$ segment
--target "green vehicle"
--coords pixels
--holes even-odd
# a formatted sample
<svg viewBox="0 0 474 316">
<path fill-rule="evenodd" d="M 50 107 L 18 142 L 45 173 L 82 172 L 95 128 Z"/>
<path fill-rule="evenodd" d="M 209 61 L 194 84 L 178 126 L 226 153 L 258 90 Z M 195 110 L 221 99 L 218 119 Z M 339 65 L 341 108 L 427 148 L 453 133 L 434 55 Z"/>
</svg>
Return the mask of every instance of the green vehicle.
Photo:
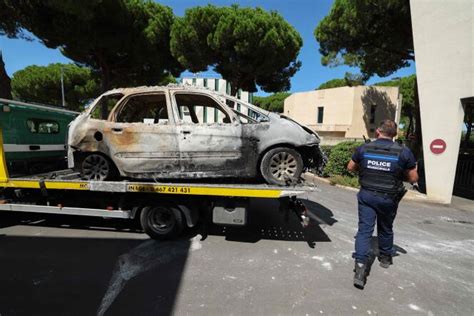
<svg viewBox="0 0 474 316">
<path fill-rule="evenodd" d="M 65 166 L 68 125 L 79 113 L 61 108 L 51 106 L 31 104 L 27 103 L 4 99 L 0 99 L 0 127 L 3 131 L 5 154 L 9 171 L 12 173 L 35 173 L 47 171 Z"/>
</svg>

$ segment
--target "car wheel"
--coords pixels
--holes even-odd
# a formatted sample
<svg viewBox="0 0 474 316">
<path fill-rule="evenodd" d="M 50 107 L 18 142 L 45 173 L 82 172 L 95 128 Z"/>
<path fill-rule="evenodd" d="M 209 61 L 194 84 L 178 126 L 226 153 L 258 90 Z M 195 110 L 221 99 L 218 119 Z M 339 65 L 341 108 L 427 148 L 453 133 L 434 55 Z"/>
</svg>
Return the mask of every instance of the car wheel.
<svg viewBox="0 0 474 316">
<path fill-rule="evenodd" d="M 280 147 L 269 150 L 264 156 L 261 161 L 260 168 L 261 174 L 268 184 L 285 185 L 296 183 L 299 179 L 303 170 L 303 161 L 301 155 L 296 150 L 289 148 Z"/>
<path fill-rule="evenodd" d="M 89 180 L 94 180 L 99 181 L 110 180 L 116 177 L 116 172 L 115 168 L 111 162 L 105 156 L 98 154 L 88 154 L 83 160 L 81 164 L 81 174 L 82 178 Z"/>
<path fill-rule="evenodd" d="M 167 240 L 175 238 L 179 236 L 183 230 L 183 219 L 180 211 L 174 207 L 166 206 L 158 206 L 156 207 L 145 207 L 140 214 L 140 222 L 144 231 L 153 239 L 162 240 Z"/>
</svg>

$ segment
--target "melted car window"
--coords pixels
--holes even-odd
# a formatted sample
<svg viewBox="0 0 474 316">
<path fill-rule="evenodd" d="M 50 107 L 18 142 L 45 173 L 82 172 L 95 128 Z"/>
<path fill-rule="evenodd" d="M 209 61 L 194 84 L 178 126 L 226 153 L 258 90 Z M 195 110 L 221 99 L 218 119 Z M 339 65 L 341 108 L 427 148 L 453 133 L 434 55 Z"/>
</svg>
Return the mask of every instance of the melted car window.
<svg viewBox="0 0 474 316">
<path fill-rule="evenodd" d="M 231 123 L 230 116 L 225 112 L 224 112 L 219 104 L 211 98 L 204 95 L 179 93 L 180 94 L 175 94 L 175 99 L 178 107 L 180 119 L 184 122 L 197 124 L 208 123 Z"/>
<path fill-rule="evenodd" d="M 112 109 L 116 104 L 123 96 L 123 94 L 119 93 L 115 94 L 102 96 L 94 108 L 91 113 L 91 118 L 96 119 L 105 120 L 107 119 L 109 114 Z"/>
<path fill-rule="evenodd" d="M 262 114 L 258 112 L 253 110 L 249 107 L 246 105 L 242 103 L 236 102 L 234 100 L 228 99 L 226 97 L 225 101 L 227 106 L 231 108 L 238 116 L 240 120 L 240 122 L 245 124 L 250 123 L 264 122 L 268 121 L 268 118 Z"/>
<path fill-rule="evenodd" d="M 138 122 L 150 124 L 163 124 L 168 122 L 168 113 L 166 103 L 166 99 L 164 94 L 152 94 L 148 95 L 143 95 L 133 96 L 128 99 L 125 104 L 120 110 L 115 121 L 120 122 L 136 123 Z"/>
</svg>

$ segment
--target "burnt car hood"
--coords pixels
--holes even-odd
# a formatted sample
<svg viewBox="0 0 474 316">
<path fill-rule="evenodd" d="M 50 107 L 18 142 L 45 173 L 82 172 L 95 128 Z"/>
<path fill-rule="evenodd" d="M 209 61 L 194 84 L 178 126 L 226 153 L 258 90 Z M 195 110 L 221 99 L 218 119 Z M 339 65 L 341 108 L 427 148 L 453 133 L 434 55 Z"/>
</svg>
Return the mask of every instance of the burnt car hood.
<svg viewBox="0 0 474 316">
<path fill-rule="evenodd" d="M 282 114 L 274 113 L 275 112 L 270 112 L 266 115 L 270 118 L 270 124 L 283 125 L 287 128 L 291 126 L 292 131 L 296 130 L 300 131 L 299 135 L 305 139 L 306 145 L 313 144 L 320 144 L 320 139 L 319 135 L 308 127 L 303 125 L 288 117 Z"/>
<path fill-rule="evenodd" d="M 310 134 L 315 135 L 320 142 L 320 140 L 319 135 L 314 131 L 312 130 L 308 127 L 300 124 L 294 120 L 290 118 L 289 117 L 282 114 L 279 115 L 280 118 L 288 120 L 294 123 L 299 126 L 304 130 Z"/>
</svg>

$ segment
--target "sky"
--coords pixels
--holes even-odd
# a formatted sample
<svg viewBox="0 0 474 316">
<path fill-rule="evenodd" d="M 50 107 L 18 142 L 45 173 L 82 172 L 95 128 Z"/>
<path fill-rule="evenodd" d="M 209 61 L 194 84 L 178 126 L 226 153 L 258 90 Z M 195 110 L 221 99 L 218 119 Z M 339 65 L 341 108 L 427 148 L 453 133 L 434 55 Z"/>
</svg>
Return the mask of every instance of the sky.
<svg viewBox="0 0 474 316">
<path fill-rule="evenodd" d="M 196 6 L 203 6 L 209 3 L 218 6 L 226 6 L 237 3 L 242 7 L 261 7 L 266 10 L 278 11 L 300 34 L 303 39 L 303 46 L 298 57 L 302 64 L 300 70 L 292 77 L 290 92 L 299 92 L 313 90 L 326 81 L 337 78 L 343 78 L 346 72 L 358 73 L 358 69 L 345 66 L 340 66 L 332 68 L 320 65 L 321 56 L 318 51 L 319 46 L 314 37 L 313 33 L 320 20 L 329 13 L 333 0 L 206 0 L 160 0 L 156 2 L 172 7 L 175 16 L 183 16 L 186 9 Z M 72 61 L 62 55 L 58 49 L 48 49 L 38 41 L 29 41 L 17 39 L 9 39 L 0 35 L 0 46 L 6 66 L 7 73 L 11 76 L 16 71 L 31 65 L 45 65 L 58 62 L 67 63 Z M 368 85 L 393 78 L 407 76 L 415 73 L 415 66 L 413 62 L 409 67 L 403 68 L 386 78 L 375 76 L 368 81 Z M 201 75 L 213 77 L 219 75 L 210 71 Z M 268 95 L 261 90 L 255 95 Z M 189 76 L 190 72 L 185 72 L 180 76 Z"/>
</svg>

